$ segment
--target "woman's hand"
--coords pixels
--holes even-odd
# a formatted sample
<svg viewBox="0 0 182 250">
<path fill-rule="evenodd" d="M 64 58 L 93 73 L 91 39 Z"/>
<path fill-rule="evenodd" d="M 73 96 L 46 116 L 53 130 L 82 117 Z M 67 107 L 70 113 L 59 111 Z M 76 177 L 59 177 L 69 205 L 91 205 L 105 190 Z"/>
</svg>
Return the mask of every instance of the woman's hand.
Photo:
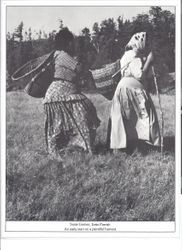
<svg viewBox="0 0 182 250">
<path fill-rule="evenodd" d="M 147 57 L 147 60 L 150 65 L 154 60 L 154 56 L 152 50 Z"/>
<path fill-rule="evenodd" d="M 146 61 L 144 65 L 143 70 L 144 74 L 146 74 L 149 69 L 151 65 L 154 60 L 153 52 L 151 51 L 147 57 Z"/>
</svg>

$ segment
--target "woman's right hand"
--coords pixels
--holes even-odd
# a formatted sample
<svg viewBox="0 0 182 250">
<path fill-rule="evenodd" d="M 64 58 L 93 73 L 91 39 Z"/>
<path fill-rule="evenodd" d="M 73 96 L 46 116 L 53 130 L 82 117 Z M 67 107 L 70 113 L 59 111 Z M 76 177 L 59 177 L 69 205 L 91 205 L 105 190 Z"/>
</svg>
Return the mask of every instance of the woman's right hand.
<svg viewBox="0 0 182 250">
<path fill-rule="evenodd" d="M 150 67 L 154 60 L 153 52 L 151 51 L 148 55 L 146 61 L 144 65 L 143 70 L 144 75 L 146 75 Z"/>
<path fill-rule="evenodd" d="M 154 56 L 152 50 L 147 57 L 147 61 L 150 65 L 154 60 Z"/>
</svg>

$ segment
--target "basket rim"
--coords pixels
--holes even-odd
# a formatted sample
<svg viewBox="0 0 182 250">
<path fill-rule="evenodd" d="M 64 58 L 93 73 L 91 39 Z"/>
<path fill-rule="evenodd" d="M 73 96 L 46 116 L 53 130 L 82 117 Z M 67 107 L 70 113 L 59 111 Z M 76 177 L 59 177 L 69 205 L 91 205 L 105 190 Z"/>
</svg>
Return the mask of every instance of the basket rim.
<svg viewBox="0 0 182 250">
<path fill-rule="evenodd" d="M 16 81 L 21 79 L 33 73 L 39 69 L 50 57 L 51 55 L 52 57 L 52 53 L 53 55 L 55 51 L 53 51 L 51 52 L 47 54 L 46 54 L 47 56 L 39 65 L 32 70 L 19 77 L 15 78 L 14 76 L 25 67 L 31 62 L 37 60 L 39 58 L 41 58 L 39 57 L 38 57 L 29 61 L 22 66 L 17 70 L 15 71 L 11 77 L 12 80 Z M 44 54 L 43 56 L 40 57 L 42 57 L 45 56 Z"/>
</svg>

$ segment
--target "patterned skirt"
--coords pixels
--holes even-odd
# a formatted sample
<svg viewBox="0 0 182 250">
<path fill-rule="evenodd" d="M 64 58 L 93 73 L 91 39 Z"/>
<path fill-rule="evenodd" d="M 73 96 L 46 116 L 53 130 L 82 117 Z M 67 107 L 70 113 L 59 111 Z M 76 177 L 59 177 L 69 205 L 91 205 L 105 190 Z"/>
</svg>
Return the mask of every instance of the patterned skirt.
<svg viewBox="0 0 182 250">
<path fill-rule="evenodd" d="M 46 113 L 45 132 L 46 139 L 47 149 L 50 154 L 56 154 L 66 147 L 73 146 L 77 146 L 83 148 L 85 151 L 92 152 L 96 131 L 96 130 L 100 123 L 100 121 L 97 116 L 96 110 L 94 106 L 90 100 L 86 97 L 82 95 L 79 95 L 83 97 L 79 99 L 71 99 L 68 101 L 59 101 L 44 103 L 44 108 Z"/>
</svg>

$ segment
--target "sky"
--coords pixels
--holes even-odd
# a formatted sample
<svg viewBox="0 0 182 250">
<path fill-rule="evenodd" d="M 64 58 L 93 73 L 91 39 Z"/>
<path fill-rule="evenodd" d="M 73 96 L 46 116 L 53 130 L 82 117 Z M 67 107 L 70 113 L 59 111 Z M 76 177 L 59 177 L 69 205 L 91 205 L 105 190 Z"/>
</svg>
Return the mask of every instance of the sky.
<svg viewBox="0 0 182 250">
<path fill-rule="evenodd" d="M 33 32 L 35 29 L 36 31 L 43 30 L 47 33 L 59 29 L 59 19 L 62 19 L 64 26 L 66 26 L 76 35 L 80 34 L 82 29 L 87 26 L 91 30 L 95 22 L 99 23 L 105 19 L 110 18 L 114 18 L 116 21 L 119 16 L 123 16 L 124 19 L 131 19 L 138 14 L 144 13 L 148 13 L 150 7 L 136 6 L 137 7 L 131 6 L 107 6 L 58 6 L 39 6 L 27 6 L 23 7 L 17 6 L 7 6 L 7 32 L 13 32 L 22 20 L 24 24 L 24 31 L 31 27 Z M 166 9 L 174 13 L 174 7 L 162 7 L 162 9 Z"/>
</svg>

